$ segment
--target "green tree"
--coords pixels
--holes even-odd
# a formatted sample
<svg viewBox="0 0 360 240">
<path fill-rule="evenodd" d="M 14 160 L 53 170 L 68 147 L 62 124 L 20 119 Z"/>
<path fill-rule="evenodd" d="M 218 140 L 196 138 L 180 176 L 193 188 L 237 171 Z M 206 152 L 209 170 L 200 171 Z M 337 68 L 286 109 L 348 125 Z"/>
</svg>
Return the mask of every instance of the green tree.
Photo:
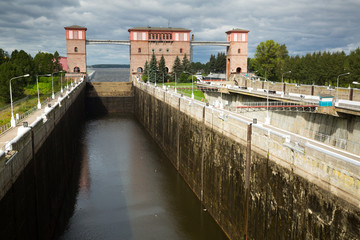
<svg viewBox="0 0 360 240">
<path fill-rule="evenodd" d="M 144 67 L 144 71 L 142 76 L 142 80 L 145 82 L 147 82 L 148 79 L 149 65 L 148 61 L 146 60 Z"/>
<path fill-rule="evenodd" d="M 24 88 L 26 84 L 28 84 L 33 83 L 35 80 L 35 76 L 34 78 L 35 72 L 34 67 L 34 63 L 33 59 L 30 54 L 26 53 L 25 51 L 21 50 L 20 51 L 14 50 L 11 55 L 11 61 L 15 67 L 16 69 L 16 73 L 15 71 L 16 76 L 20 76 L 22 75 L 29 74 L 33 77 L 29 77 L 25 79 L 26 80 L 22 82 Z"/>
<path fill-rule="evenodd" d="M 54 71 L 57 71 L 55 72 L 63 70 L 62 67 L 62 65 L 60 63 L 60 56 L 58 52 L 56 50 L 53 56 L 54 56 L 53 63 L 54 61 Z"/>
<path fill-rule="evenodd" d="M 213 55 L 211 54 L 209 62 L 208 67 L 209 72 L 215 72 L 216 70 L 216 59 L 215 55 Z"/>
<path fill-rule="evenodd" d="M 10 60 L 9 54 L 7 52 L 0 48 L 0 65 L 5 62 L 6 62 Z"/>
<path fill-rule="evenodd" d="M 351 76 L 350 76 L 353 80 L 354 81 L 360 82 L 360 48 L 358 48 L 355 50 L 350 52 L 349 56 L 347 58 L 346 65 L 346 69 L 348 69 L 351 74 Z"/>
<path fill-rule="evenodd" d="M 154 53 L 153 53 L 149 64 L 149 68 L 148 73 L 149 71 L 148 77 L 150 82 L 155 82 L 155 78 L 156 78 L 156 82 L 158 82 L 159 77 L 158 70 L 157 61 Z"/>
<path fill-rule="evenodd" d="M 162 82 L 166 82 L 167 77 L 167 73 L 165 59 L 163 55 L 162 55 L 160 60 L 159 63 L 159 76 L 161 80 L 159 81 Z"/>
<path fill-rule="evenodd" d="M 10 79 L 16 76 L 18 76 L 16 72 L 17 71 L 17 67 L 14 63 L 10 62 L 6 62 L 0 65 L 0 100 L 4 102 L 10 102 L 10 98 L 9 83 Z M 12 82 L 12 90 L 13 100 L 15 100 L 23 96 L 24 88 L 24 79 L 17 79 L 13 81 Z"/>
<path fill-rule="evenodd" d="M 178 56 L 176 56 L 172 69 L 173 78 L 175 79 L 175 75 L 174 77 L 175 73 L 176 75 L 177 80 L 179 78 L 181 73 L 182 73 L 182 65 L 180 60 Z"/>
<path fill-rule="evenodd" d="M 225 73 L 226 69 L 226 56 L 224 52 L 219 52 L 217 55 L 215 63 L 215 70 L 216 72 Z"/>
<path fill-rule="evenodd" d="M 262 42 L 258 45 L 256 50 L 254 62 L 255 68 L 260 74 L 260 75 L 265 77 L 270 80 L 280 80 L 282 68 L 284 67 L 286 58 L 287 58 L 288 54 L 287 50 L 285 45 L 281 45 L 276 42 L 272 40 L 267 40 L 266 42 Z"/>
<path fill-rule="evenodd" d="M 54 58 L 53 54 L 50 53 L 38 52 L 34 58 L 34 60 L 35 70 L 37 74 L 48 74 L 54 72 L 55 68 L 55 65 L 53 60 Z"/>
<path fill-rule="evenodd" d="M 188 72 L 190 73 L 192 72 L 191 65 L 190 61 L 188 59 L 186 54 L 185 53 L 182 61 L 182 71 Z"/>
</svg>

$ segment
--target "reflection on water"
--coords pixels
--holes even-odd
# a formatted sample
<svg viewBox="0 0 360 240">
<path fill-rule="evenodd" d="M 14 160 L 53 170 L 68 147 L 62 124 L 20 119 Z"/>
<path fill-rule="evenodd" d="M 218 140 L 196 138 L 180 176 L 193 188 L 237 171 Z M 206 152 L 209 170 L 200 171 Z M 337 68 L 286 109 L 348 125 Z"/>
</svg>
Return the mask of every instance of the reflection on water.
<svg viewBox="0 0 360 240">
<path fill-rule="evenodd" d="M 129 80 L 130 69 L 128 68 L 89 68 L 89 70 L 95 70 L 95 72 L 91 80 L 89 81 L 94 82 L 128 82 Z"/>
<path fill-rule="evenodd" d="M 83 140 L 82 167 L 79 182 L 79 191 L 73 215 L 70 219 L 68 226 L 60 239 L 212 239 L 228 239 L 207 212 L 203 211 L 199 201 L 150 137 L 136 120 L 129 116 L 108 116 L 103 118 L 90 120 L 86 123 Z"/>
</svg>

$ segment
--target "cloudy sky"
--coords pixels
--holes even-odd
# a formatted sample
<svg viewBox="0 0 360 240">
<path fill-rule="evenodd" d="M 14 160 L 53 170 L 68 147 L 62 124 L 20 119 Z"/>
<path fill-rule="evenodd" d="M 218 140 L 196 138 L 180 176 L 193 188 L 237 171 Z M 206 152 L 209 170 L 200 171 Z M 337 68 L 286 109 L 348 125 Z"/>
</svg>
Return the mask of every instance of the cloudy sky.
<svg viewBox="0 0 360 240">
<path fill-rule="evenodd" d="M 87 39 L 128 40 L 128 28 L 143 26 L 162 27 L 179 27 L 191 29 L 196 41 L 225 41 L 225 32 L 233 28 L 250 29 L 248 50 L 249 56 L 253 56 L 259 43 L 271 39 L 286 45 L 290 55 L 301 55 L 317 51 L 342 51 L 348 52 L 360 47 L 360 0 L 227 0 L 103 0 L 0 0 L 0 47 L 10 53 L 15 49 L 22 49 L 34 56 L 39 51 L 53 52 L 58 51 L 62 56 L 66 56 L 66 47 L 64 26 L 79 25 L 87 27 Z M 106 45 L 88 45 L 88 64 L 105 63 L 129 63 L 129 50 L 128 46 Z M 203 47 L 194 47 L 194 61 L 207 62 L 211 53 L 215 54 L 220 51 L 226 52 L 224 47 Z"/>
</svg>

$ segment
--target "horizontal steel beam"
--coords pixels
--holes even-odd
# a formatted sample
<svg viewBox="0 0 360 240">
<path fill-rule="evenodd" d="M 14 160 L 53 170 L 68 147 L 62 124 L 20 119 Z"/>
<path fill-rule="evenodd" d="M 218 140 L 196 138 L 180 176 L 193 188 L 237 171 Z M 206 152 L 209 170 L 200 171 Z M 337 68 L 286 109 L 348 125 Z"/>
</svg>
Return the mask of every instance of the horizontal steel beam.
<svg viewBox="0 0 360 240">
<path fill-rule="evenodd" d="M 190 42 L 191 46 L 230 46 L 230 43 L 228 42 L 224 42 L 216 41 L 218 42 L 206 41 L 192 41 Z"/>
<path fill-rule="evenodd" d="M 126 45 L 130 46 L 130 41 L 128 40 L 86 40 L 86 44 L 88 45 L 99 44 L 105 44 L 122 45 Z"/>
</svg>

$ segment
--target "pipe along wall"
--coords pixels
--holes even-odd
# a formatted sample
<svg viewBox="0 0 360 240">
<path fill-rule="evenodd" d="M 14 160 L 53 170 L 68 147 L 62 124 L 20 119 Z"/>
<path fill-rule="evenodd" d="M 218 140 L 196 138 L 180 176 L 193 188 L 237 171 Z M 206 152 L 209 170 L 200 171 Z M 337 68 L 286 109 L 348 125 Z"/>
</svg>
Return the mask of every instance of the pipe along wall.
<svg viewBox="0 0 360 240">
<path fill-rule="evenodd" d="M 205 124 L 209 118 L 213 118 L 205 106 L 202 112 L 196 113 L 191 109 L 189 101 L 182 98 L 174 97 L 144 85 L 135 88 L 135 113 L 137 117 L 170 160 L 196 195 L 202 201 L 203 205 L 223 229 L 230 239 L 245 239 L 245 215 L 248 211 L 248 234 L 247 239 L 357 239 L 360 235 L 360 213 L 359 208 L 336 196 L 295 173 L 291 168 L 285 167 L 273 161 L 271 153 L 261 150 L 254 143 L 251 149 L 251 159 L 249 207 L 247 212 L 245 183 L 246 175 L 246 142 L 226 135 L 220 126 Z M 266 144 L 267 139 L 263 136 L 253 141 Z M 235 133 L 246 136 L 246 127 L 242 133 Z M 186 111 L 191 112 L 196 118 L 189 116 Z"/>
<path fill-rule="evenodd" d="M 78 171 L 80 162 L 78 155 L 78 142 L 80 131 L 85 119 L 84 114 L 84 90 L 85 82 L 80 84 L 61 100 L 61 106 L 57 104 L 48 110 L 44 117 L 31 124 L 29 128 L 24 128 L 24 134 L 12 140 L 12 156 L 6 160 L 4 152 L 0 157 L 7 162 L 1 171 L 0 176 L 1 197 L 0 206 L 0 239 L 51 239 L 55 237 L 57 231 L 62 231 L 56 227 L 66 225 L 59 223 L 70 216 L 71 212 L 65 211 L 64 202 L 74 201 L 77 191 L 76 177 L 73 173 Z"/>
</svg>

